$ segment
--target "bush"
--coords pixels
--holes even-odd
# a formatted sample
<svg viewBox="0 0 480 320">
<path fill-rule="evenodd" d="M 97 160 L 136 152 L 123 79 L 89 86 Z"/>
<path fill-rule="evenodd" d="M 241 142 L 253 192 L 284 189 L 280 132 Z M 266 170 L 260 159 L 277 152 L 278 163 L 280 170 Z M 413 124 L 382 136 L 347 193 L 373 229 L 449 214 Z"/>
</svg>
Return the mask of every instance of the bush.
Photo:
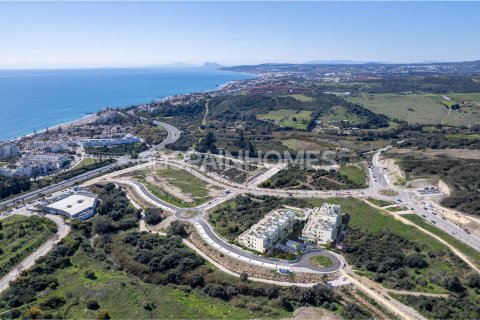
<svg viewBox="0 0 480 320">
<path fill-rule="evenodd" d="M 99 305 L 97 301 L 93 300 L 88 300 L 86 304 L 87 308 L 87 309 L 92 310 L 98 310 L 100 306 Z"/>
<path fill-rule="evenodd" d="M 183 238 L 189 237 L 188 236 L 188 232 L 186 227 L 185 224 L 177 220 L 176 220 L 171 223 L 172 224 L 168 227 L 167 232 L 169 234 L 179 236 Z"/>
<path fill-rule="evenodd" d="M 155 225 L 159 223 L 164 219 L 163 210 L 162 210 L 158 208 L 149 208 L 145 209 L 145 222 L 150 225 Z"/>
<path fill-rule="evenodd" d="M 96 317 L 97 320 L 100 320 L 111 319 L 110 314 L 109 316 L 108 310 L 104 309 L 100 311 L 99 312 Z"/>
</svg>

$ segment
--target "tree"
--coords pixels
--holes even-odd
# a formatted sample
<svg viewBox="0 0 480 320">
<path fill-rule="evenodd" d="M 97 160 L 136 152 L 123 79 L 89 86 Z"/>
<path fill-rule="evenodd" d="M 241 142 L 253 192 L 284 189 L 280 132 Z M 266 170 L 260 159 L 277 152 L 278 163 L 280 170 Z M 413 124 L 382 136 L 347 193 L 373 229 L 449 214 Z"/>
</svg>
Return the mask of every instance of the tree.
<svg viewBox="0 0 480 320">
<path fill-rule="evenodd" d="M 157 208 L 148 208 L 146 209 L 145 210 L 145 220 L 147 224 L 151 225 L 155 225 L 159 223 L 163 220 L 163 214 L 162 216 L 163 211 L 161 209 Z"/>
<path fill-rule="evenodd" d="M 175 222 L 174 220 L 168 228 L 167 231 L 168 234 L 179 236 L 183 238 L 189 237 L 188 236 L 188 232 L 186 228 L 185 224 L 177 220 Z"/>
</svg>

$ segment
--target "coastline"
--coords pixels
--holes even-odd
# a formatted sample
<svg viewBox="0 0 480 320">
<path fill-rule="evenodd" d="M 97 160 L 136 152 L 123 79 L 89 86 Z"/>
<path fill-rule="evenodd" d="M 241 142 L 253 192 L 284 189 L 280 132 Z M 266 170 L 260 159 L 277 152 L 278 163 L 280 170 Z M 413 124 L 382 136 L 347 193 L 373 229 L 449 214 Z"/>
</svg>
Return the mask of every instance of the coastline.
<svg viewBox="0 0 480 320">
<path fill-rule="evenodd" d="M 75 125 L 83 125 L 95 121 L 97 118 L 96 113 L 104 109 L 99 109 L 89 114 L 87 114 L 83 117 L 62 123 L 54 125 L 45 129 L 39 130 L 36 134 L 40 134 L 45 133 L 47 129 L 49 130 L 56 130 L 60 127 Z M 227 83 L 219 84 L 214 88 L 209 90 L 199 91 L 191 91 L 185 95 L 197 93 L 212 93 L 220 91 L 227 86 L 233 83 L 251 80 L 249 79 L 242 79 L 240 80 L 232 80 L 225 82 Z M 0 140 L 0 142 L 5 143 L 17 143 L 26 138 L 30 138 L 35 135 L 36 132 L 31 132 L 20 137 L 13 139 Z M 154 98 L 153 100 L 162 100 L 171 98 L 181 94 L 180 92 L 176 94 L 167 96 L 160 98 Z M 148 101 L 150 102 L 140 102 L 134 105 L 136 107 L 151 102 L 152 100 Z M 254 74 L 250 74 L 253 79 L 258 77 L 258 75 Z M 119 106 L 120 110 L 131 106 Z M 218 70 L 224 72 L 232 72 L 227 70 Z"/>
</svg>

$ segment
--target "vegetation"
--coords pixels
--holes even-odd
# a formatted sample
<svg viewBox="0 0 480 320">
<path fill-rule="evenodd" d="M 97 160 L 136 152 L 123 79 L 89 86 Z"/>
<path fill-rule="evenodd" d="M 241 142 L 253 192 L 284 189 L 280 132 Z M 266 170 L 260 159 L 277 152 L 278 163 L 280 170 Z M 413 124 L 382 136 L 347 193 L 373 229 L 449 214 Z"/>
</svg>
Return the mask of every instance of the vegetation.
<svg viewBox="0 0 480 320">
<path fill-rule="evenodd" d="M 354 189 L 365 188 L 365 174 L 362 169 L 353 167 L 345 167 L 339 171 L 334 170 L 312 169 L 308 169 L 297 166 L 289 166 L 288 168 L 281 171 L 268 180 L 260 184 L 260 187 L 276 189 L 295 189 L 306 190 L 335 190 Z M 363 185 L 361 182 L 363 177 Z"/>
<path fill-rule="evenodd" d="M 387 93 L 383 94 L 366 94 L 348 98 L 348 100 L 354 103 L 357 103 L 374 112 L 386 115 L 393 119 L 400 119 L 412 124 L 440 124 L 442 120 L 448 113 L 448 109 L 430 96 L 418 94 L 400 94 Z"/>
<path fill-rule="evenodd" d="M 451 245 L 471 259 L 477 266 L 480 266 L 480 253 L 474 249 L 470 246 L 456 239 L 456 238 L 433 225 L 428 223 L 423 219 L 417 215 L 413 214 L 406 214 L 401 216 L 413 222 L 424 229 L 436 235 Z"/>
<path fill-rule="evenodd" d="M 442 200 L 442 205 L 467 213 L 476 214 L 480 213 L 480 163 L 476 160 L 461 159 L 445 157 L 426 157 L 423 155 L 407 154 L 409 155 L 394 155 L 394 157 L 400 159 L 399 164 L 401 168 L 407 173 L 409 177 L 437 177 L 443 179 L 452 189 L 452 194 Z"/>
<path fill-rule="evenodd" d="M 28 217 L 16 215 L 0 220 L 0 279 L 30 254 L 46 242 L 57 231 L 57 227 L 55 223 L 48 219 L 35 216 Z"/>
<path fill-rule="evenodd" d="M 225 274 L 206 264 L 202 258 L 183 245 L 181 238 L 175 235 L 188 231 L 181 223 L 175 224 L 167 237 L 138 232 L 129 221 L 135 218 L 135 213 L 130 207 L 123 191 L 111 184 L 103 186 L 97 184 L 94 188 L 101 198 L 100 214 L 86 222 L 72 221 L 72 233 L 45 257 L 39 260 L 35 267 L 25 273 L 0 296 L 0 318 L 96 318 L 116 317 L 157 318 L 177 317 L 186 318 L 231 318 L 231 314 L 235 314 L 235 318 L 275 318 L 284 317 L 299 306 L 321 306 L 355 318 L 361 314 L 369 317 L 369 313 L 324 285 L 317 285 L 312 288 L 280 287 L 251 282 L 244 276 L 240 279 Z M 97 226 L 106 218 L 118 226 L 133 226 L 129 228 L 112 228 L 107 231 Z"/>
<path fill-rule="evenodd" d="M 216 232 L 231 241 L 235 241 L 238 236 L 260 220 L 267 213 L 272 210 L 279 208 L 283 205 L 288 204 L 295 204 L 295 200 L 291 199 L 282 199 L 274 197 L 264 196 L 239 195 L 233 200 L 216 207 L 214 211 L 209 214 L 209 220 Z"/>
<path fill-rule="evenodd" d="M 144 210 L 145 216 L 145 222 L 150 225 L 156 225 L 165 219 L 166 215 L 164 211 L 162 209 L 158 208 L 147 208 Z"/>
<path fill-rule="evenodd" d="M 361 164 L 357 165 L 342 165 L 339 170 L 339 173 L 358 185 L 365 187 L 367 186 L 367 179 L 366 175 L 365 170 Z"/>
<path fill-rule="evenodd" d="M 148 150 L 146 143 L 136 143 L 132 144 L 125 144 L 112 146 L 94 147 L 85 147 L 85 152 L 92 155 L 103 156 L 114 156 L 131 155 L 135 156 L 144 151 Z"/>
<path fill-rule="evenodd" d="M 194 207 L 202 203 L 204 203 L 212 199 L 209 189 L 206 187 L 204 182 L 187 171 L 170 167 L 163 167 L 156 171 L 153 175 L 154 182 L 147 181 L 147 172 L 141 171 L 135 173 L 134 178 L 145 184 L 148 190 L 157 197 L 176 206 L 185 208 Z M 176 188 L 178 192 L 169 191 L 169 186 Z"/>
<path fill-rule="evenodd" d="M 289 127 L 301 130 L 305 130 L 310 122 L 312 117 L 312 111 L 304 111 L 288 109 L 277 109 L 279 110 L 271 111 L 267 114 L 263 114 L 257 115 L 258 119 L 272 121 L 280 126 Z"/>
<path fill-rule="evenodd" d="M 332 259 L 326 256 L 320 255 L 316 255 L 318 256 L 314 256 L 309 259 L 309 263 L 319 267 L 328 268 L 334 265 Z"/>
</svg>

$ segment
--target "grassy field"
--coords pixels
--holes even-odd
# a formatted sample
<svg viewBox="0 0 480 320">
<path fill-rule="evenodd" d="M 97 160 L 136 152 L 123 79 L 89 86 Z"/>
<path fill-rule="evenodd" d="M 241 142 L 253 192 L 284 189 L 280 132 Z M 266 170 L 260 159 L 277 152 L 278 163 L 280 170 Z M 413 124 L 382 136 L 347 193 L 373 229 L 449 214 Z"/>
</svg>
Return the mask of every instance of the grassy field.
<svg viewBox="0 0 480 320">
<path fill-rule="evenodd" d="M 349 97 L 348 101 L 359 104 L 377 113 L 384 114 L 392 118 L 404 120 L 410 123 L 429 124 L 437 124 L 441 123 L 443 118 L 447 115 L 448 109 L 434 98 L 428 95 L 416 94 L 366 94 L 353 97 Z"/>
<path fill-rule="evenodd" d="M 309 259 L 309 263 L 316 266 L 321 267 L 327 268 L 333 266 L 333 262 L 332 259 L 326 256 L 325 256 L 317 255 L 319 256 L 314 256 Z"/>
<path fill-rule="evenodd" d="M 314 98 L 312 97 L 307 96 L 303 94 L 291 94 L 293 95 L 289 95 L 289 96 L 294 98 L 299 101 L 304 102 L 310 102 L 314 100 Z"/>
<path fill-rule="evenodd" d="M 300 130 L 305 130 L 310 122 L 312 113 L 311 111 L 304 111 L 289 109 L 281 109 L 277 110 L 271 111 L 269 113 L 257 115 L 258 119 L 265 120 L 273 121 L 279 125 L 294 128 Z"/>
<path fill-rule="evenodd" d="M 377 206 L 382 207 L 390 205 L 394 204 L 393 203 L 389 201 L 382 200 L 370 198 L 366 199 L 373 204 Z"/>
<path fill-rule="evenodd" d="M 467 256 L 480 268 L 480 253 L 468 245 L 458 240 L 454 237 L 440 229 L 428 223 L 423 219 L 417 215 L 413 214 L 407 214 L 401 216 L 413 222 L 424 229 L 436 235 L 460 251 Z"/>
<path fill-rule="evenodd" d="M 1 225 L 0 230 L 0 278 L 11 270 L 15 266 L 27 257 L 31 253 L 41 246 L 50 237 L 56 232 L 57 228 L 54 222 L 48 219 L 35 216 L 29 217 L 15 215 L 10 217 L 0 220 Z"/>
<path fill-rule="evenodd" d="M 83 168 L 93 164 L 101 162 L 100 161 L 100 159 L 92 158 L 84 158 L 74 167 L 77 168 Z"/>
<path fill-rule="evenodd" d="M 135 179 L 145 184 L 148 190 L 157 197 L 176 206 L 186 208 L 193 207 L 211 200 L 213 198 L 209 195 L 209 191 L 206 187 L 204 181 L 183 170 L 169 167 L 170 168 L 160 168 L 156 173 L 160 176 L 167 179 L 168 183 L 180 189 L 183 194 L 191 196 L 193 201 L 186 201 L 176 196 L 170 192 L 166 186 L 161 186 L 155 183 L 149 182 L 147 181 L 146 177 L 148 173 L 144 171 L 136 172 L 134 176 Z"/>
<path fill-rule="evenodd" d="M 340 174 L 341 174 L 348 177 L 348 179 L 363 186 L 366 186 L 367 179 L 366 174 L 364 169 L 360 164 L 359 166 L 355 165 L 342 165 L 339 170 Z"/>
<path fill-rule="evenodd" d="M 329 145 L 321 142 L 317 143 L 298 139 L 294 138 L 289 138 L 291 139 L 281 140 L 281 143 L 288 148 L 295 151 L 309 151 L 320 150 L 324 148 L 330 147 L 333 145 Z"/>
<path fill-rule="evenodd" d="M 344 120 L 348 120 L 351 126 L 352 125 L 353 126 L 358 125 L 364 123 L 364 120 L 363 120 L 353 113 L 348 111 L 345 107 L 340 106 L 336 106 L 329 110 L 329 112 L 325 114 L 322 118 L 322 121 L 333 122 L 340 122 Z"/>
<path fill-rule="evenodd" d="M 78 250 L 71 259 L 72 266 L 55 271 L 52 275 L 58 279 L 59 285 L 55 290 L 46 290 L 34 305 L 40 305 L 53 297 L 65 297 L 67 303 L 55 310 L 57 318 L 72 319 L 95 319 L 100 310 L 107 310 L 111 318 L 116 319 L 232 319 L 243 319 L 269 317 L 261 312 L 252 312 L 246 309 L 238 308 L 227 302 L 202 294 L 195 290 L 184 290 L 171 286 L 150 284 L 115 269 L 105 262 L 93 258 L 82 250 Z M 86 305 L 89 300 L 97 301 L 99 306 L 98 310 L 89 310 Z M 84 276 L 86 270 L 92 271 L 96 279 L 90 279 Z M 280 309 L 278 311 L 282 317 L 290 314 Z"/>
</svg>

